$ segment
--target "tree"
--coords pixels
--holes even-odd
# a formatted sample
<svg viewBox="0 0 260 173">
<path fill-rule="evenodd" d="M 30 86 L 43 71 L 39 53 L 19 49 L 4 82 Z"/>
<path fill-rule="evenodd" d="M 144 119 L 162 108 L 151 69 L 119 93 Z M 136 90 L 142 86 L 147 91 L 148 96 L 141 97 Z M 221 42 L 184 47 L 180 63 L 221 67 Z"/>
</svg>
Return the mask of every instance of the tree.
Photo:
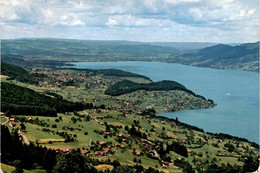
<svg viewBox="0 0 260 173">
<path fill-rule="evenodd" d="M 6 113 L 6 117 L 10 117 L 11 115 L 11 114 L 10 110 L 7 110 Z"/>
<path fill-rule="evenodd" d="M 75 116 L 78 116 L 78 114 L 77 110 L 74 110 L 73 113 Z"/>
<path fill-rule="evenodd" d="M 72 172 L 79 173 L 84 172 L 88 172 L 90 173 L 93 169 L 95 173 L 96 172 L 97 172 L 94 168 L 90 168 L 90 167 L 87 163 L 85 158 L 77 151 L 76 150 L 72 150 L 69 154 L 62 154 L 57 155 L 57 162 L 55 166 L 54 167 L 54 172 L 61 172 L 68 173 Z"/>
<path fill-rule="evenodd" d="M 248 159 L 245 159 L 243 168 L 244 172 L 253 172 L 257 170 L 259 165 L 258 158 L 259 157 L 254 158 L 249 156 L 249 157 L 246 158 Z"/>
<path fill-rule="evenodd" d="M 22 123 L 20 126 L 21 130 L 26 130 L 26 126 Z"/>
<path fill-rule="evenodd" d="M 24 172 L 23 169 L 23 164 L 21 160 L 16 160 L 14 161 L 15 171 L 14 169 L 13 173 L 23 173 Z"/>
<path fill-rule="evenodd" d="M 137 158 L 135 157 L 133 160 L 133 162 L 137 163 L 135 162 L 137 162 Z"/>
</svg>

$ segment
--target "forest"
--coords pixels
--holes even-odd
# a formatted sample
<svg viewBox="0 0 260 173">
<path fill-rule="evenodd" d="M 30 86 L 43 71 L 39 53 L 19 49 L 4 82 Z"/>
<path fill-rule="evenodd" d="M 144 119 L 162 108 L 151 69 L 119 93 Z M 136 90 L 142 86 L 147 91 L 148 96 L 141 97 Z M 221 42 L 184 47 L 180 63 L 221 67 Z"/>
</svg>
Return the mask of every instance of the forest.
<svg viewBox="0 0 260 173">
<path fill-rule="evenodd" d="M 81 103 L 75 103 L 65 100 L 61 97 L 51 97 L 41 94 L 38 93 L 30 89 L 4 82 L 2 82 L 1 85 L 1 91 L 2 99 L 1 110 L 5 112 L 9 110 L 12 114 L 34 115 L 45 116 L 57 116 L 57 112 L 65 113 L 65 112 L 77 110 L 83 110 L 85 106 Z"/>
<path fill-rule="evenodd" d="M 179 90 L 186 91 L 192 93 L 194 93 L 193 92 L 187 89 L 182 85 L 174 81 L 164 81 L 148 83 L 147 84 L 145 83 L 141 84 L 133 82 L 134 81 L 125 80 L 116 83 L 108 88 L 105 92 L 105 94 L 109 95 L 116 96 L 124 94 L 129 93 L 140 90 L 153 91 L 160 91 Z"/>
<path fill-rule="evenodd" d="M 94 75 L 102 75 L 107 76 L 124 77 L 132 77 L 141 78 L 149 80 L 151 80 L 151 79 L 143 75 L 133 73 L 129 72 L 116 69 L 100 69 L 96 70 L 90 69 L 83 69 L 69 68 L 71 69 L 79 71 L 84 71 L 86 73 Z"/>
<path fill-rule="evenodd" d="M 4 75 L 8 76 L 10 81 L 11 80 L 16 79 L 17 81 L 26 83 L 31 84 L 38 84 L 38 83 L 35 78 L 31 75 L 24 69 L 18 66 L 5 63 L 1 63 L 1 74 Z"/>
</svg>

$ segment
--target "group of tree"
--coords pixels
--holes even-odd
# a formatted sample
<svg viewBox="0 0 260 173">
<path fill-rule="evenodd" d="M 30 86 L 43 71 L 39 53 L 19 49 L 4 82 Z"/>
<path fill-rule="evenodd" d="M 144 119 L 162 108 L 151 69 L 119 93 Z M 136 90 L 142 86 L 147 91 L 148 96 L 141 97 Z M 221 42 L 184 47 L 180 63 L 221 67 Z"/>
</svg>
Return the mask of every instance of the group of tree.
<svg viewBox="0 0 260 173">
<path fill-rule="evenodd" d="M 56 116 L 58 112 L 63 113 L 67 112 L 71 112 L 75 110 L 82 110 L 86 107 L 83 103 L 79 102 L 75 103 L 65 100 L 61 97 L 51 97 L 41 94 L 38 93 L 30 89 L 19 86 L 5 82 L 1 82 L 1 90 L 2 100 L 1 109 L 4 113 L 5 112 L 9 110 L 12 114 L 35 115 L 44 116 Z"/>
<path fill-rule="evenodd" d="M 183 145 L 177 142 L 174 142 L 173 140 L 172 144 L 167 144 L 166 151 L 166 153 L 169 153 L 169 151 L 173 151 L 178 154 L 179 154 L 184 157 L 188 157 L 188 155 L 187 148 Z"/>
<path fill-rule="evenodd" d="M 178 90 L 182 90 L 187 91 L 192 93 L 192 91 L 188 90 L 182 85 L 174 81 L 164 81 L 148 83 L 137 83 L 132 81 L 126 80 L 124 80 L 116 83 L 108 88 L 105 92 L 105 94 L 113 96 L 116 96 L 124 94 L 129 93 L 140 90 L 153 91 L 161 91 Z"/>
<path fill-rule="evenodd" d="M 31 142 L 30 145 L 23 144 L 18 134 L 17 130 L 12 131 L 12 134 L 6 126 L 1 125 L 1 162 L 10 165 L 21 167 L 24 169 L 31 169 L 36 167 L 34 166 L 39 166 L 47 170 L 52 170 L 54 166 L 56 163 L 56 152 L 53 150 L 33 145 Z"/>
<path fill-rule="evenodd" d="M 36 84 L 37 85 L 38 83 L 36 79 L 24 69 L 23 68 L 18 66 L 5 63 L 1 63 L 1 74 L 10 77 L 7 79 L 12 80 L 14 80 L 15 79 L 20 82 L 32 84 Z"/>
<path fill-rule="evenodd" d="M 83 71 L 87 74 L 90 75 L 100 75 L 107 76 L 124 77 L 132 77 L 141 78 L 149 80 L 151 79 L 146 76 L 144 76 L 142 75 L 129 72 L 116 69 L 96 69 L 98 70 L 90 69 L 76 69 L 72 68 L 74 69 L 72 70 Z"/>
<path fill-rule="evenodd" d="M 128 126 L 125 126 L 125 130 L 129 132 L 128 133 L 133 137 L 137 137 L 140 138 L 147 139 L 147 134 L 144 132 L 142 132 L 138 129 L 136 127 L 133 123 L 130 129 Z"/>
</svg>

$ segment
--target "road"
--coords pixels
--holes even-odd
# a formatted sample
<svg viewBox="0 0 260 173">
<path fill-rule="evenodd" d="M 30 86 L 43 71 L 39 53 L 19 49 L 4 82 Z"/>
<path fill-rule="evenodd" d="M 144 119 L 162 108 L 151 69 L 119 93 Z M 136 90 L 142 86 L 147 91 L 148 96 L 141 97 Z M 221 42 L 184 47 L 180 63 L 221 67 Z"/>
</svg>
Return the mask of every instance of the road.
<svg viewBox="0 0 260 173">
<path fill-rule="evenodd" d="M 29 141 L 27 137 L 24 135 L 22 133 L 19 129 L 18 131 L 18 133 L 21 137 L 22 135 L 23 140 L 25 144 L 29 145 Z"/>
<path fill-rule="evenodd" d="M 27 137 L 25 135 L 24 136 L 20 130 L 18 132 L 22 137 L 25 144 L 29 145 L 29 141 Z M 4 116 L 0 116 L 6 118 L 6 121 L 0 124 L 2 124 L 3 125 L 7 123 L 8 122 L 9 122 L 9 118 Z M 11 124 L 9 124 L 9 125 L 10 125 Z"/>
<path fill-rule="evenodd" d="M 9 118 L 4 116 L 0 116 L 6 118 L 6 121 L 2 123 L 2 125 L 6 124 L 9 120 Z"/>
</svg>

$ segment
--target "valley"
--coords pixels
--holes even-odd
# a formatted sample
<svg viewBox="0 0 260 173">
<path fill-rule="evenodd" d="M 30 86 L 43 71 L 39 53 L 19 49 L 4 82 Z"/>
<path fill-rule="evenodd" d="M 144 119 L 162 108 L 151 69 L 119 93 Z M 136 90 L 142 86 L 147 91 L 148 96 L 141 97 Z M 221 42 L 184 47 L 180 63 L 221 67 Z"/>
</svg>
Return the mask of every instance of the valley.
<svg viewBox="0 0 260 173">
<path fill-rule="evenodd" d="M 167 172 L 186 172 L 234 169 L 239 172 L 245 169 L 247 159 L 254 159 L 258 157 L 258 144 L 251 142 L 246 139 L 223 134 L 205 133 L 203 129 L 180 122 L 178 118 L 172 119 L 158 116 L 154 113 L 178 111 L 189 109 L 203 109 L 217 106 L 212 100 L 207 100 L 203 97 L 195 94 L 176 82 L 168 82 L 170 88 L 166 85 L 167 81 L 162 81 L 162 89 L 159 82 L 154 82 L 149 78 L 145 76 L 117 70 L 46 69 L 37 68 L 26 74 L 34 79 L 29 81 L 19 77 L 21 73 L 15 73 L 15 68 L 9 68 L 9 75 L 2 79 L 2 105 L 9 108 L 2 107 L 3 117 L 8 116 L 10 121 L 1 127 L 6 127 L 15 134 L 15 129 L 19 129 L 18 135 L 29 140 L 32 145 L 46 147 L 53 152 L 60 153 L 57 158 L 72 154 L 77 155 L 76 151 L 81 154 L 76 157 L 87 159 L 90 168 L 100 171 L 117 169 L 118 165 L 127 166 L 129 170 L 136 170 L 139 164 L 140 169 Z M 39 111 L 34 108 L 28 111 L 24 104 L 30 101 L 37 105 L 39 101 L 43 103 L 45 96 L 52 100 L 56 99 L 56 115 L 45 110 L 38 114 L 29 111 Z M 105 94 L 109 87 L 117 89 L 119 82 L 129 81 L 119 90 L 124 92 L 114 96 Z M 128 93 L 122 90 L 129 82 L 141 87 Z M 37 167 L 24 167 L 28 169 L 42 171 L 50 168 L 38 163 Z M 35 93 L 33 98 L 23 96 L 28 93 Z M 21 100 L 12 103 L 7 100 L 15 100 L 16 98 Z M 59 170 L 58 165 L 53 165 L 52 169 Z M 57 106 L 62 102 L 67 104 L 62 107 Z M 13 168 L 4 165 L 5 170 Z M 17 106 L 22 109 L 16 113 Z M 146 90 L 143 86 L 154 89 Z M 55 104 L 50 102 L 46 105 Z M 15 92 L 10 89 L 14 87 Z M 3 74 L 7 75 L 3 69 Z M 35 80 L 39 83 L 34 84 Z"/>
</svg>

